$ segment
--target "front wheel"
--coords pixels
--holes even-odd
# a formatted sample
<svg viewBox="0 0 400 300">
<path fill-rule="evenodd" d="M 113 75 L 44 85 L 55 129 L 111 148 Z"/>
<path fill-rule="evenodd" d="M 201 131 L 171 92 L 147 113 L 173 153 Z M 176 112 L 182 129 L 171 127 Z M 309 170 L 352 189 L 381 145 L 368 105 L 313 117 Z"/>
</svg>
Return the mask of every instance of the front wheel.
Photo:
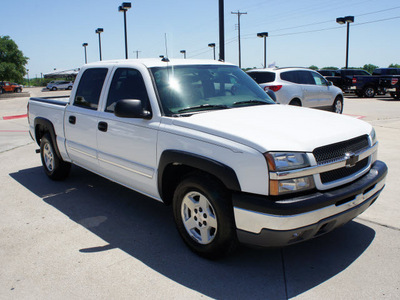
<svg viewBox="0 0 400 300">
<path fill-rule="evenodd" d="M 71 164 L 62 160 L 57 154 L 54 149 L 55 149 L 51 138 L 49 134 L 45 134 L 41 140 L 40 147 L 40 151 L 42 163 L 45 172 L 48 177 L 54 180 L 62 180 L 66 178 L 69 174 L 71 166 Z"/>
<path fill-rule="evenodd" d="M 343 111 L 343 99 L 341 97 L 337 96 L 334 101 L 333 105 L 332 106 L 332 111 L 336 113 L 341 114 Z"/>
<path fill-rule="evenodd" d="M 181 236 L 190 249 L 201 256 L 212 259 L 226 255 L 235 249 L 237 243 L 236 230 L 233 214 L 233 210 L 229 193 L 223 186 L 204 174 L 197 174 L 195 173 L 187 177 L 178 185 L 175 191 L 173 201 L 173 210 L 175 222 L 178 230 Z"/>
</svg>

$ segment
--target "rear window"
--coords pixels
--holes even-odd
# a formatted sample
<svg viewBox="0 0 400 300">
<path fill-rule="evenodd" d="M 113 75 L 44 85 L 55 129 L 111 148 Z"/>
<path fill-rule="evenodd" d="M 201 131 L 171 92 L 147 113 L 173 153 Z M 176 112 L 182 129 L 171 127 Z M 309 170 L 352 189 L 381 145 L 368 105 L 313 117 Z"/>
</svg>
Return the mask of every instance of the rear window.
<svg viewBox="0 0 400 300">
<path fill-rule="evenodd" d="M 267 83 L 275 81 L 275 73 L 271 72 L 248 72 L 250 73 L 246 73 L 255 80 L 258 84 Z"/>
</svg>

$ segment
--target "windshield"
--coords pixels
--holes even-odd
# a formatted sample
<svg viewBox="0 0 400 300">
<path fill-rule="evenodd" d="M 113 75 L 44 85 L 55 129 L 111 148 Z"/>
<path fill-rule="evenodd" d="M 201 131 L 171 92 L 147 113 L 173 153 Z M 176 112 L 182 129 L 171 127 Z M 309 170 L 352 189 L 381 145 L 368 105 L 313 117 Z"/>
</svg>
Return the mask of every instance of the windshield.
<svg viewBox="0 0 400 300">
<path fill-rule="evenodd" d="M 190 65 L 186 66 L 163 67 L 151 68 L 151 71 L 154 77 L 164 114 L 170 116 L 174 116 L 207 110 L 224 109 L 254 105 L 273 104 L 274 102 L 250 77 L 237 67 L 233 66 L 205 65 Z"/>
</svg>

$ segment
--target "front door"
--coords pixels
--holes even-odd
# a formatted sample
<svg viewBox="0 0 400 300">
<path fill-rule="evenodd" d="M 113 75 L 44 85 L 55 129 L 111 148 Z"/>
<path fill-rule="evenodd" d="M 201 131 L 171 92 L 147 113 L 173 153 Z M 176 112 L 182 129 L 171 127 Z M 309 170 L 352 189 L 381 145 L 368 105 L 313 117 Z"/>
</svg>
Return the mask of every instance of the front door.
<svg viewBox="0 0 400 300">
<path fill-rule="evenodd" d="M 124 99 L 140 99 L 149 112 L 151 109 L 145 84 L 141 72 L 135 69 L 128 67 L 120 67 L 115 69 L 106 101 L 104 111 L 99 112 L 98 119 L 99 126 L 97 131 L 98 157 L 100 169 L 100 173 L 105 174 L 114 180 L 131 188 L 151 196 L 157 197 L 154 188 L 156 180 L 155 176 L 156 170 L 156 154 L 157 136 L 159 123 L 153 119 L 149 120 L 145 119 L 121 118 L 114 115 L 114 108 L 117 101 Z"/>
</svg>

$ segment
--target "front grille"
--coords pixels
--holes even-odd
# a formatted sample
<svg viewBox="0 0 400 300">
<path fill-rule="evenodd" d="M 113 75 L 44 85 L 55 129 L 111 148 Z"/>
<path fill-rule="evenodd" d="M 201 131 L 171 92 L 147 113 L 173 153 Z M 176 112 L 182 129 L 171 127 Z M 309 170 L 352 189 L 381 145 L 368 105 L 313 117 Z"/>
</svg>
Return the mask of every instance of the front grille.
<svg viewBox="0 0 400 300">
<path fill-rule="evenodd" d="M 320 174 L 321 182 L 324 184 L 334 181 L 338 180 L 343 179 L 356 173 L 360 171 L 368 166 L 368 157 L 356 163 L 356 165 L 352 167 L 344 167 L 330 171 L 325 172 Z"/>
<path fill-rule="evenodd" d="M 318 165 L 333 163 L 344 159 L 346 153 L 354 153 L 356 154 L 365 150 L 369 148 L 368 135 L 362 136 L 345 141 L 321 147 L 315 149 L 313 153 Z M 325 172 L 320 174 L 322 184 L 324 184 L 343 179 L 348 177 L 359 172 L 368 167 L 369 159 L 368 157 L 362 160 L 357 162 L 355 166 L 351 167 L 344 167 L 337 169 Z"/>
<path fill-rule="evenodd" d="M 313 153 L 316 160 L 319 165 L 322 164 L 331 163 L 338 160 L 342 160 L 346 153 L 356 153 L 364 150 L 369 148 L 368 135 L 364 135 L 356 138 L 341 142 L 325 146 L 314 149 Z"/>
</svg>

